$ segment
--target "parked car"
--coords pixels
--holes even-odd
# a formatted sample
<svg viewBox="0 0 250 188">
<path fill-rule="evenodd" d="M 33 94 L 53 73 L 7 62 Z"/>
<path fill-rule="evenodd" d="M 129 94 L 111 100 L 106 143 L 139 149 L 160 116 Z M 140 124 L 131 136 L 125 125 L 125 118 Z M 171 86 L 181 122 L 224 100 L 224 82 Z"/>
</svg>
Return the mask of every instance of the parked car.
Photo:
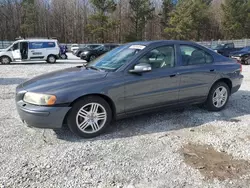
<svg viewBox="0 0 250 188">
<path fill-rule="evenodd" d="M 236 59 L 242 63 L 245 64 L 250 65 L 250 46 L 246 46 L 248 47 L 245 47 L 241 50 L 236 52 L 230 53 L 230 57 L 234 59 Z"/>
<path fill-rule="evenodd" d="M 16 89 L 16 103 L 18 112 L 22 120 L 28 125 L 40 128 L 49 128 L 54 129 L 61 128 L 63 124 L 67 124 L 71 131 L 78 135 L 88 138 L 93 137 L 103 133 L 112 120 L 114 120 L 156 110 L 198 104 L 205 104 L 206 108 L 211 111 L 219 111 L 225 108 L 228 102 L 230 95 L 238 91 L 242 83 L 243 77 L 241 73 L 241 64 L 234 60 L 220 55 L 211 50 L 192 42 L 182 41 L 150 41 L 146 42 L 136 42 L 127 44 L 114 49 L 86 66 L 79 66 L 42 75 L 32 79 L 20 85 Z"/>
<path fill-rule="evenodd" d="M 92 61 L 98 57 L 117 47 L 120 45 L 116 44 L 105 44 L 103 45 L 97 47 L 97 48 L 85 50 L 85 51 L 81 53 L 80 58 L 87 61 L 87 62 L 91 62 Z"/>
<path fill-rule="evenodd" d="M 234 43 L 226 43 L 224 44 L 220 44 L 216 46 L 213 50 L 218 53 L 224 56 L 229 57 L 230 55 L 230 53 L 238 51 L 242 49 L 243 48 L 235 48 L 235 47 Z"/>
<path fill-rule="evenodd" d="M 103 44 L 86 44 L 81 46 L 80 46 L 78 50 L 76 51 L 74 55 L 77 55 L 75 56 L 80 57 L 81 53 L 85 51 L 94 49 L 102 45 Z"/>
<path fill-rule="evenodd" d="M 56 63 L 56 60 L 59 58 L 60 48 L 58 44 L 58 41 L 54 39 L 23 39 L 15 41 L 11 46 L 7 48 L 0 51 L 0 60 L 1 64 L 10 64 L 11 62 L 18 61 L 31 61 L 44 60 L 48 62 L 49 63 Z"/>
<path fill-rule="evenodd" d="M 79 49 L 79 45 L 77 44 L 72 44 L 70 49 L 73 54 Z"/>
</svg>

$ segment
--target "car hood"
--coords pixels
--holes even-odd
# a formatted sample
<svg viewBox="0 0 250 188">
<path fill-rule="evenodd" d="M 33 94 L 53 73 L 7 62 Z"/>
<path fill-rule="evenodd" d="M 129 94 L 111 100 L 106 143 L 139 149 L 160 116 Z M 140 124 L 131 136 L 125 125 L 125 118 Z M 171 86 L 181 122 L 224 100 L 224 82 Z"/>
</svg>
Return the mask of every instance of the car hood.
<svg viewBox="0 0 250 188">
<path fill-rule="evenodd" d="M 75 67 L 62 70 L 49 73 L 38 76 L 32 79 L 25 82 L 17 87 L 17 89 L 21 89 L 27 91 L 42 93 L 56 93 L 65 88 L 74 87 L 78 87 L 82 84 L 89 83 L 93 83 L 94 81 L 98 81 L 106 77 L 107 73 L 108 72 L 104 72 L 90 69 L 86 69 L 85 67 L 79 66 L 80 67 Z"/>
<path fill-rule="evenodd" d="M 250 52 L 244 51 L 246 52 L 242 51 L 238 51 L 230 53 L 231 56 L 240 56 L 238 57 L 243 56 L 250 53 Z"/>
<path fill-rule="evenodd" d="M 0 52 L 6 52 L 8 50 L 6 49 L 0 49 Z"/>
</svg>

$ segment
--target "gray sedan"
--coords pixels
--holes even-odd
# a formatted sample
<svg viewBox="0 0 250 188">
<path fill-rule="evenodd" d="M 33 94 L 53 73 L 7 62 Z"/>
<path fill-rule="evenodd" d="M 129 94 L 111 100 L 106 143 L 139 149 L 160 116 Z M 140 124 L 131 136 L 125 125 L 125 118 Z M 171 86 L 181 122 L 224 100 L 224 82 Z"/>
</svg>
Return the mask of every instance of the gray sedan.
<svg viewBox="0 0 250 188">
<path fill-rule="evenodd" d="M 30 126 L 41 128 L 59 129 L 66 124 L 72 132 L 86 138 L 94 137 L 104 132 L 106 127 L 114 120 L 138 114 L 167 108 L 182 107 L 187 105 L 202 104 L 210 111 L 220 111 L 225 107 L 229 99 L 230 95 L 238 91 L 241 85 L 243 78 L 241 71 L 241 65 L 234 60 L 222 56 L 210 50 L 195 43 L 183 41 L 150 41 L 131 43 L 118 47 L 90 63 L 86 66 L 80 66 L 54 72 L 36 77 L 18 86 L 16 90 L 16 103 L 18 112 L 22 120 Z"/>
</svg>

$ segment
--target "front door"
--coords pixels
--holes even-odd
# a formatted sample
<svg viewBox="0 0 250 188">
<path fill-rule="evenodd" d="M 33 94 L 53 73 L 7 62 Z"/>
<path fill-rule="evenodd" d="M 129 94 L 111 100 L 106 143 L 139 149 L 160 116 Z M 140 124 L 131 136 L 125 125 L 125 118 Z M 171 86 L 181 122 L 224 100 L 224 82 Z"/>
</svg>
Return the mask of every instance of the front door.
<svg viewBox="0 0 250 188">
<path fill-rule="evenodd" d="M 180 49 L 182 56 L 182 65 L 179 69 L 179 73 L 181 78 L 179 98 L 180 102 L 202 102 L 206 99 L 211 86 L 215 80 L 217 75 L 213 63 L 213 58 L 210 54 L 203 50 L 194 46 L 188 45 L 180 45 Z"/>
<path fill-rule="evenodd" d="M 18 42 L 16 43 L 14 43 L 12 48 L 12 52 L 13 58 L 16 62 L 17 61 L 19 60 L 20 62 L 21 58 L 20 47 L 20 43 Z"/>
<path fill-rule="evenodd" d="M 175 66 L 176 59 L 176 55 L 174 46 L 168 46 L 170 45 L 156 48 L 148 53 L 140 59 L 138 63 L 147 63 L 151 65 L 153 71 L 143 73 L 140 75 L 128 73 L 125 73 L 125 109 L 126 113 L 136 111 L 147 110 L 147 108 L 151 108 L 174 104 L 178 104 L 178 89 L 180 82 L 180 77 L 178 77 Z"/>
<path fill-rule="evenodd" d="M 46 48 L 44 48 L 45 43 L 43 42 L 36 41 L 34 42 L 29 42 L 28 57 L 31 60 L 39 60 L 44 59 L 45 54 L 46 50 Z"/>
</svg>

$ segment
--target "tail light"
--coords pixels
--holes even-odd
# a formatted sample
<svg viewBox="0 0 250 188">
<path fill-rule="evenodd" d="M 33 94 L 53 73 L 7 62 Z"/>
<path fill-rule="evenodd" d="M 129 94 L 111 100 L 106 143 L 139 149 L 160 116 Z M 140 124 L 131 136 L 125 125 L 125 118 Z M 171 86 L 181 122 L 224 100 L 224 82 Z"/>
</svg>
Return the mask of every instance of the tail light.
<svg viewBox="0 0 250 188">
<path fill-rule="evenodd" d="M 238 61 L 236 62 L 240 64 L 240 72 L 242 72 L 242 64 L 240 60 L 236 60 Z"/>
</svg>

